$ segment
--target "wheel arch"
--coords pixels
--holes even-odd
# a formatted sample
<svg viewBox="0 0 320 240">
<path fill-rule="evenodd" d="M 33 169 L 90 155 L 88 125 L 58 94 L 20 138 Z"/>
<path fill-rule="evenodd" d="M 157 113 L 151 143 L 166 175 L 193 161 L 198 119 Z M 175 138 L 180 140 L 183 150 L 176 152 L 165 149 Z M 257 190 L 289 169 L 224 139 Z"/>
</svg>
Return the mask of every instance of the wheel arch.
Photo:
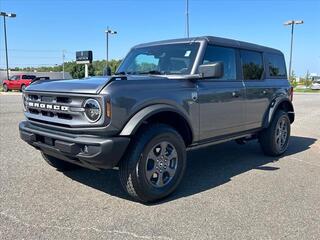
<svg viewBox="0 0 320 240">
<path fill-rule="evenodd" d="M 289 119 L 290 119 L 290 123 L 293 123 L 295 119 L 295 117 L 294 108 L 292 103 L 289 98 L 284 97 L 280 97 L 275 99 L 270 103 L 270 104 L 268 109 L 265 115 L 264 120 L 263 127 L 267 128 L 271 122 L 275 114 L 279 109 L 283 110 L 288 113 Z"/>
<path fill-rule="evenodd" d="M 167 124 L 171 126 L 176 129 L 183 138 L 187 147 L 189 145 L 193 142 L 194 133 L 191 126 L 192 126 L 186 115 L 179 110 L 174 107 L 170 105 L 164 104 L 156 104 L 144 108 L 139 111 L 134 115 L 130 119 L 126 124 L 120 133 L 120 136 L 129 136 L 133 135 L 138 131 L 148 124 L 155 123 L 162 123 Z"/>
</svg>

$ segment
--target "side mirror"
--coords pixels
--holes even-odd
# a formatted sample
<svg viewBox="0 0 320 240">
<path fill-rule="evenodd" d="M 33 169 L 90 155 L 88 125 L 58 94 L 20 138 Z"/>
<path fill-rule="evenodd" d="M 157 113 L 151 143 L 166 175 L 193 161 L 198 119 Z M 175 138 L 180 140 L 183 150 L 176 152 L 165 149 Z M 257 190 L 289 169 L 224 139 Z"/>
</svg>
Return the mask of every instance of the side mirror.
<svg viewBox="0 0 320 240">
<path fill-rule="evenodd" d="M 213 63 L 200 65 L 198 68 L 199 73 L 201 78 L 219 78 L 223 77 L 224 73 L 224 66 L 223 62 L 219 61 Z"/>
</svg>

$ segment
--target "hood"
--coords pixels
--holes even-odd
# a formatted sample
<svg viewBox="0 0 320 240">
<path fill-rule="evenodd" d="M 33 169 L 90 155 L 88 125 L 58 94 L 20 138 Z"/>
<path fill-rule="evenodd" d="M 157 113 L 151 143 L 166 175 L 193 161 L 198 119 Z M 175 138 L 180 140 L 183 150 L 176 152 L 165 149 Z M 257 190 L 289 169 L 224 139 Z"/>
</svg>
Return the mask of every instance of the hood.
<svg viewBox="0 0 320 240">
<path fill-rule="evenodd" d="M 27 86 L 26 91 L 52 92 L 71 93 L 78 93 L 95 94 L 99 93 L 106 84 L 110 81 L 110 77 L 93 77 L 91 78 L 78 79 L 66 80 L 43 80 L 37 81 L 33 83 L 28 87 Z"/>
<path fill-rule="evenodd" d="M 67 93 L 98 94 L 107 84 L 110 81 L 111 77 L 103 76 L 105 77 L 93 77 L 81 79 L 63 80 L 40 80 L 33 83 L 26 88 L 26 91 L 49 92 L 63 93 Z M 132 76 L 127 76 L 127 80 L 140 80 L 161 79 L 168 79 L 168 77 L 162 76 L 136 76 L 130 75 Z"/>
</svg>

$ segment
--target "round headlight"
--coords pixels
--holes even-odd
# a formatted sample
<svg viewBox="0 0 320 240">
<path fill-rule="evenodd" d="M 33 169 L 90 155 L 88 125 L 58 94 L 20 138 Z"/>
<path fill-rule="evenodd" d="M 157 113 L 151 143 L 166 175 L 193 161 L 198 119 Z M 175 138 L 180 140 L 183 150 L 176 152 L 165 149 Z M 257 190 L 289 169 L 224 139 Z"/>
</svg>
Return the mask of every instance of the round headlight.
<svg viewBox="0 0 320 240">
<path fill-rule="evenodd" d="M 95 122 L 99 120 L 101 116 L 102 112 L 101 111 L 101 107 L 98 101 L 94 99 L 87 99 L 84 104 L 85 114 L 87 118 L 90 122 Z"/>
</svg>

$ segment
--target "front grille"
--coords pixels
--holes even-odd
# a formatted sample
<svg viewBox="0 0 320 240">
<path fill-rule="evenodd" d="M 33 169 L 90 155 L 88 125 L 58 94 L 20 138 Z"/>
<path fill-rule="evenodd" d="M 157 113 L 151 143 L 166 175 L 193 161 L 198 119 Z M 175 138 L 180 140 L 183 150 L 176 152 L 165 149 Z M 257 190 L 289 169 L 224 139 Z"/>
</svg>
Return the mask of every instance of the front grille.
<svg viewBox="0 0 320 240">
<path fill-rule="evenodd" d="M 85 100 L 93 96 L 87 96 L 72 94 L 69 95 L 57 94 L 25 92 L 25 103 L 26 109 L 25 114 L 28 119 L 36 122 L 59 126 L 72 127 L 80 127 L 96 125 L 103 123 L 102 119 L 96 123 L 93 124 L 88 122 L 88 121 L 84 114 L 83 104 Z M 95 97 L 100 102 L 101 106 L 103 103 L 102 99 Z"/>
<path fill-rule="evenodd" d="M 71 106 L 72 108 L 72 97 L 68 97 L 56 96 L 31 94 L 26 96 L 27 102 L 28 102 L 27 106 L 30 113 L 33 114 L 40 115 L 46 117 L 52 118 L 56 117 L 60 119 L 71 120 L 74 118 L 70 112 L 64 112 L 66 108 L 70 109 Z"/>
</svg>

